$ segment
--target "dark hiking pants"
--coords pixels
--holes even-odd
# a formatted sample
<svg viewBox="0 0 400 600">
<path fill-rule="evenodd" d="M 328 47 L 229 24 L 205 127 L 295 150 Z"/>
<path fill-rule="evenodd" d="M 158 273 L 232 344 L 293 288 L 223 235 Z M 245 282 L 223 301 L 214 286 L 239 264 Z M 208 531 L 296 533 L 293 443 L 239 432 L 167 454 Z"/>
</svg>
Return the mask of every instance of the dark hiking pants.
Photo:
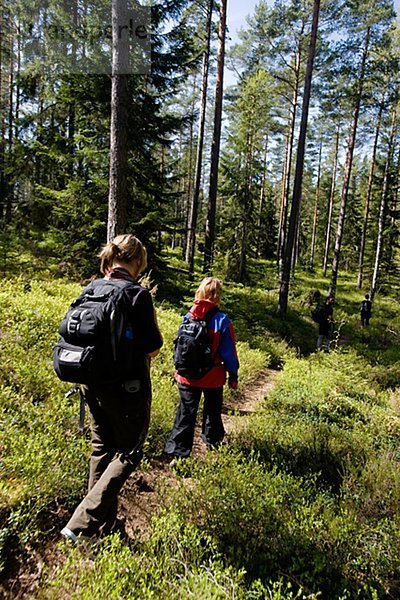
<svg viewBox="0 0 400 600">
<path fill-rule="evenodd" d="M 192 451 L 196 418 L 202 392 L 204 393 L 204 402 L 202 426 L 202 438 L 205 443 L 210 446 L 216 446 L 223 440 L 224 434 L 224 430 L 221 416 L 223 393 L 223 387 L 202 389 L 178 384 L 180 396 L 180 400 L 173 428 L 170 435 L 165 448 L 165 452 L 176 457 L 188 457 Z"/>
<path fill-rule="evenodd" d="M 370 317 L 371 315 L 362 311 L 361 314 L 361 323 L 362 327 L 367 326 L 369 326 Z"/>
<path fill-rule="evenodd" d="M 83 394 L 89 410 L 92 446 L 89 476 L 88 493 L 76 509 L 66 527 L 74 534 L 89 536 L 100 533 L 108 534 L 114 523 L 117 515 L 118 501 L 118 494 L 127 479 L 138 465 L 142 457 L 143 446 L 148 429 L 150 417 L 150 394 L 128 393 L 122 387 L 117 389 L 102 390 L 96 393 L 92 388 L 83 388 Z"/>
</svg>

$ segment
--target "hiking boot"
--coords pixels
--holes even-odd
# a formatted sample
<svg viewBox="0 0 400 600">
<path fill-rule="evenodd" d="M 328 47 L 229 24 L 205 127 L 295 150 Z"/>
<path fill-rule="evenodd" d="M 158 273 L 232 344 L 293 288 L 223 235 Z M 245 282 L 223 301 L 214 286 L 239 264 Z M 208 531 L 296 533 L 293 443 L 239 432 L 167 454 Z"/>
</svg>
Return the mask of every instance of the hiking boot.
<svg viewBox="0 0 400 600">
<path fill-rule="evenodd" d="M 78 540 L 78 536 L 75 535 L 69 528 L 65 527 L 60 532 L 62 536 L 74 543 L 76 543 Z"/>
</svg>

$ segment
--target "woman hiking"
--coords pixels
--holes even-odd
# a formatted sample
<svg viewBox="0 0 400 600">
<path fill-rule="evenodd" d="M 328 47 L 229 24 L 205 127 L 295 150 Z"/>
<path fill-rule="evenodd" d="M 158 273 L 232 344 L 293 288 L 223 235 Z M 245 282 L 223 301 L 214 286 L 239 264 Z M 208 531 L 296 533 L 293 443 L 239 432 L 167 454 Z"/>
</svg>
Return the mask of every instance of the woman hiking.
<svg viewBox="0 0 400 600">
<path fill-rule="evenodd" d="M 236 390 L 238 382 L 238 372 L 239 364 L 236 351 L 234 331 L 229 317 L 219 309 L 222 291 L 222 282 L 214 277 L 206 277 L 201 283 L 195 294 L 195 301 L 189 312 L 184 318 L 183 323 L 188 323 L 201 320 L 206 320 L 211 351 L 212 362 L 211 367 L 205 374 L 198 378 L 182 375 L 177 371 L 175 375 L 179 391 L 180 399 L 173 427 L 165 447 L 165 451 L 171 458 L 171 465 L 176 458 L 184 458 L 189 456 L 192 450 L 196 417 L 202 392 L 204 396 L 204 402 L 202 428 L 202 438 L 209 449 L 221 443 L 224 437 L 224 429 L 221 416 L 223 393 L 223 389 L 228 373 L 228 386 Z"/>
<path fill-rule="evenodd" d="M 158 327 L 150 293 L 137 282 L 137 278 L 147 265 L 147 252 L 142 243 L 132 233 L 118 236 L 104 247 L 99 256 L 101 263 L 100 269 L 106 281 L 126 281 L 128 331 L 133 339 L 132 369 L 130 378 L 116 383 L 94 383 L 80 388 L 89 413 L 92 448 L 90 463 L 88 492 L 60 533 L 75 542 L 80 536 L 91 536 L 109 533 L 115 524 L 118 504 L 118 494 L 124 483 L 140 462 L 149 425 L 151 397 L 150 368 L 150 358 L 157 355 L 162 345 L 162 337 Z"/>
</svg>

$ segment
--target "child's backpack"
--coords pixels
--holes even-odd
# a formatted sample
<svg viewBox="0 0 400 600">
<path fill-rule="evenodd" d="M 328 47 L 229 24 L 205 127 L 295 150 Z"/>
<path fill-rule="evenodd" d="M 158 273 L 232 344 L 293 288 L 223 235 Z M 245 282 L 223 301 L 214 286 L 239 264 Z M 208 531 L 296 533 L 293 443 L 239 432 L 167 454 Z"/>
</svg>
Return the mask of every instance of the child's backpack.
<svg viewBox="0 0 400 600">
<path fill-rule="evenodd" d="M 367 300 L 363 300 L 360 307 L 360 311 L 367 314 L 370 312 L 370 306 L 368 301 Z"/>
<path fill-rule="evenodd" d="M 134 336 L 132 327 L 128 320 L 129 300 L 125 290 L 133 283 L 126 280 L 113 280 L 99 279 L 92 282 L 71 305 L 58 329 L 60 337 L 53 351 L 53 366 L 60 380 L 79 384 L 110 383 L 127 379 L 134 359 Z"/>
<path fill-rule="evenodd" d="M 185 317 L 178 330 L 177 336 L 174 342 L 174 353 L 173 357 L 176 370 L 179 375 L 192 379 L 199 379 L 205 375 L 213 367 L 214 361 L 210 339 L 209 332 L 207 325 L 210 319 L 219 311 L 218 307 L 214 307 L 206 314 L 205 318 L 198 320 L 193 319 L 190 317 Z"/>
<path fill-rule="evenodd" d="M 313 321 L 319 324 L 326 320 L 326 314 L 324 305 L 317 305 L 311 312 L 311 316 Z"/>
</svg>

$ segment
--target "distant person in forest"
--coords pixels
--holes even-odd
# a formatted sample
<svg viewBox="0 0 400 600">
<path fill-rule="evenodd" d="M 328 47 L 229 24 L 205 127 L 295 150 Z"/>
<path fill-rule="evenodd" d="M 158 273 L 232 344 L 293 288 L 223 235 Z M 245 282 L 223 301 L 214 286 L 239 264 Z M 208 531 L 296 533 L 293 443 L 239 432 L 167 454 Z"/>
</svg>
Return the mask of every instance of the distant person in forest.
<svg viewBox="0 0 400 600">
<path fill-rule="evenodd" d="M 306 299 L 306 304 L 310 307 L 319 305 L 321 301 L 321 293 L 318 289 L 314 291 L 309 293 Z"/>
<path fill-rule="evenodd" d="M 329 352 L 329 347 L 333 331 L 334 324 L 333 315 L 333 307 L 335 300 L 334 295 L 328 295 L 323 306 L 321 308 L 318 324 L 319 324 L 319 333 L 317 341 L 317 350 L 319 351 L 323 348 L 325 352 Z"/>
<path fill-rule="evenodd" d="M 214 277 L 205 277 L 197 290 L 193 305 L 184 318 L 175 341 L 174 360 L 176 368 L 175 378 L 177 382 L 180 398 L 174 424 L 164 450 L 171 458 L 171 466 L 177 458 L 186 458 L 191 454 L 193 443 L 196 418 L 202 392 L 204 395 L 204 401 L 202 427 L 202 438 L 208 448 L 217 447 L 222 441 L 225 434 L 221 416 L 223 396 L 223 388 L 228 375 L 228 386 L 233 389 L 237 389 L 239 364 L 236 350 L 234 330 L 230 320 L 219 308 L 222 291 L 222 282 Z M 205 341 L 197 348 L 194 339 L 200 340 L 200 329 L 205 326 L 203 334 Z M 210 359 L 199 371 L 199 364 L 203 363 L 205 351 L 209 353 Z"/>
<path fill-rule="evenodd" d="M 362 327 L 369 326 L 369 323 L 371 315 L 372 307 L 372 303 L 370 299 L 370 295 L 366 294 L 364 299 L 361 303 L 360 309 L 361 325 Z"/>
<path fill-rule="evenodd" d="M 318 324 L 325 317 L 325 313 L 324 304 L 321 303 L 321 294 L 319 290 L 310 293 L 308 297 L 308 304 L 310 307 L 313 306 L 311 313 L 312 320 Z"/>
<path fill-rule="evenodd" d="M 124 380 L 117 379 L 112 383 L 96 383 L 81 386 L 81 391 L 89 412 L 92 446 L 90 462 L 88 491 L 61 532 L 63 536 L 75 542 L 79 536 L 91 536 L 110 533 L 116 521 L 118 502 L 117 496 L 124 483 L 140 462 L 149 425 L 151 397 L 150 368 L 150 358 L 157 355 L 162 345 L 162 337 L 158 327 L 152 300 L 150 293 L 137 282 L 138 275 L 147 267 L 147 252 L 142 243 L 132 233 L 118 236 L 104 247 L 99 256 L 104 279 L 95 280 L 92 284 L 124 289 L 127 328 L 124 336 L 132 341 L 130 359 Z M 90 284 L 88 293 L 94 293 Z"/>
<path fill-rule="evenodd" d="M 321 292 L 318 290 L 317 290 L 313 293 L 312 298 L 313 302 L 317 304 L 320 304 L 321 300 Z"/>
</svg>

